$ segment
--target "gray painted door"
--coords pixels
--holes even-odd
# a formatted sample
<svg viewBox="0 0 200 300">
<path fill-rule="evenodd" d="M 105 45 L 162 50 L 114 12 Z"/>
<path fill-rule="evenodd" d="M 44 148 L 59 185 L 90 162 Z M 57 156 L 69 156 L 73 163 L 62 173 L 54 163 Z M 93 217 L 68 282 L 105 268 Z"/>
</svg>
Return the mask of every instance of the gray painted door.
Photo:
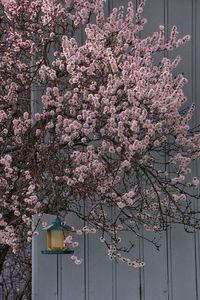
<svg viewBox="0 0 200 300">
<path fill-rule="evenodd" d="M 76 254 L 84 259 L 83 265 L 76 266 L 67 255 L 58 257 L 54 256 L 42 255 L 40 251 L 46 248 L 45 234 L 40 230 L 39 236 L 35 236 L 33 240 L 33 300 L 131 300 L 200 300 L 200 242 L 199 233 L 193 234 L 188 234 L 180 227 L 168 229 L 161 239 L 162 246 L 159 252 L 151 245 L 136 237 L 134 256 L 145 260 L 146 266 L 142 269 L 134 269 L 122 264 L 117 264 L 108 260 L 106 250 L 96 236 L 81 236 L 80 241 L 80 247 L 76 250 Z M 200 86 L 198 82 L 200 71 L 200 0 L 147 0 L 144 14 L 149 21 L 145 28 L 144 36 L 156 31 L 161 23 L 169 30 L 172 25 L 177 24 L 180 34 L 189 34 L 193 37 L 191 42 L 169 55 L 173 56 L 179 53 L 182 57 L 182 62 L 177 71 L 183 72 L 190 81 L 185 92 L 189 100 L 196 103 L 196 121 L 200 113 Z M 107 6 L 108 12 L 113 7 L 126 4 L 128 0 L 107 0 Z M 67 222 L 71 225 L 77 225 L 79 221 L 69 216 Z M 198 177 L 199 169 L 196 164 L 195 172 Z M 53 216 L 46 216 L 47 221 L 51 221 Z M 130 239 L 127 234 L 124 239 Z M 199 203 L 193 203 L 197 207 Z"/>
</svg>

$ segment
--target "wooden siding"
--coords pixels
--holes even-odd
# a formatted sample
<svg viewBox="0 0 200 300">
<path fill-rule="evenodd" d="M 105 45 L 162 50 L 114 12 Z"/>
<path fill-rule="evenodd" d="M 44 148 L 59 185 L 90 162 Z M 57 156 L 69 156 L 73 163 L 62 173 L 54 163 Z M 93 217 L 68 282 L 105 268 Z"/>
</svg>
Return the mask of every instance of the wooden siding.
<svg viewBox="0 0 200 300">
<path fill-rule="evenodd" d="M 46 246 L 44 234 L 40 230 L 40 236 L 34 237 L 33 246 L 33 300 L 145 300 L 200 300 L 200 240 L 199 233 L 191 234 L 186 234 L 180 226 L 176 228 L 171 228 L 163 234 L 161 250 L 158 252 L 150 245 L 135 237 L 135 247 L 134 256 L 145 260 L 146 266 L 142 269 L 134 269 L 122 264 L 117 264 L 108 260 L 105 247 L 97 240 L 96 236 L 83 236 L 80 240 L 80 246 L 75 252 L 85 259 L 81 266 L 75 266 L 68 256 L 59 257 L 59 264 L 58 275 L 56 269 L 57 263 L 56 256 L 41 255 L 41 251 Z M 169 34 L 172 25 L 176 24 L 181 35 L 189 34 L 193 37 L 190 42 L 172 53 L 165 53 L 171 57 L 180 54 L 183 60 L 176 71 L 184 73 L 189 80 L 185 93 L 190 102 L 196 102 L 196 108 L 194 124 L 200 121 L 200 86 L 199 82 L 200 72 L 200 0 L 147 0 L 144 16 L 149 20 L 142 35 L 148 35 L 157 30 L 160 24 L 164 24 Z M 128 0 L 107 0 L 107 8 L 108 14 L 113 7 L 126 4 Z M 68 218 L 69 225 L 77 225 L 78 221 Z M 59 274 L 60 295 L 57 295 L 57 278 Z M 194 165 L 195 175 L 199 176 L 199 165 Z M 193 206 L 198 207 L 199 205 L 196 201 Z M 47 216 L 47 220 L 51 220 L 52 216 Z M 135 1 L 137 6 L 140 1 Z M 124 238 L 129 239 L 128 235 Z"/>
</svg>

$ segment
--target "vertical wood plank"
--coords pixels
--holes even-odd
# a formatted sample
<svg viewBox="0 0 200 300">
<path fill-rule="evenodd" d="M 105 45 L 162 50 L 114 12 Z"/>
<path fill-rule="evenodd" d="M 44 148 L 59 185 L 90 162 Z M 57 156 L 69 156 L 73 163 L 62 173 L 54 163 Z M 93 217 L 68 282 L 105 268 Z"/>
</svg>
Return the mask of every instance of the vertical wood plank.
<svg viewBox="0 0 200 300">
<path fill-rule="evenodd" d="M 74 255 L 80 259 L 84 259 L 81 265 L 76 265 L 73 260 L 69 259 L 71 255 L 63 255 L 62 258 L 62 300 L 72 300 L 76 299 L 85 300 L 88 292 L 87 289 L 87 281 L 88 283 L 87 275 L 85 271 L 85 265 L 88 263 L 85 257 L 84 236 L 82 235 L 80 236 L 74 235 L 74 239 L 79 242 L 79 246 L 73 250 L 75 251 Z M 67 215 L 65 219 L 66 223 L 75 228 L 82 228 L 84 222 L 72 213 Z"/>
<path fill-rule="evenodd" d="M 113 262 L 113 278 L 112 283 L 113 287 L 113 296 L 112 300 L 120 300 L 124 299 L 129 300 L 140 300 L 140 292 L 139 269 L 135 269 L 132 267 L 127 266 L 127 264 L 122 262 L 118 263 Z M 135 245 L 132 252 L 127 255 L 132 259 L 136 259 L 140 258 L 139 247 L 139 239 L 133 234 L 135 233 L 127 232 L 121 234 L 122 244 L 127 246 L 129 243 L 129 241 L 133 242 Z M 111 0 L 110 3 L 111 8 L 115 7 L 124 6 L 125 14 L 127 9 L 128 0 L 124 1 L 125 0 Z M 140 0 L 134 0 L 134 5 L 135 10 Z"/>
<path fill-rule="evenodd" d="M 171 270 L 173 275 L 172 280 L 172 295 L 170 299 L 174 300 L 185 299 L 196 300 L 196 289 L 195 284 L 196 280 L 195 275 L 195 266 L 194 235 L 185 233 L 182 226 L 176 226 L 176 228 L 171 230 L 171 254 L 170 252 L 172 263 Z M 192 1 L 180 0 L 172 1 L 174 0 L 169 0 L 169 27 L 176 24 L 181 35 L 189 34 L 193 36 L 193 12 Z M 192 103 L 193 98 L 193 69 L 192 71 L 194 48 L 194 43 L 190 42 L 173 52 L 170 57 L 180 54 L 182 58 L 182 61 L 175 72 L 183 72 L 188 79 L 189 83 L 185 89 L 185 93 L 188 98 L 188 103 Z"/>
<path fill-rule="evenodd" d="M 38 229 L 39 234 L 36 238 L 38 239 L 38 244 L 37 253 L 36 253 L 38 261 L 38 266 L 37 264 L 38 269 L 36 274 L 38 282 L 38 286 L 37 295 L 35 299 L 42 299 L 46 300 L 51 299 L 57 299 L 57 264 L 56 255 L 45 255 L 41 253 L 41 251 L 47 249 L 46 232 L 42 231 L 42 227 L 39 224 Z M 49 223 L 53 221 L 53 216 L 49 216 L 45 215 L 45 220 Z"/>
<path fill-rule="evenodd" d="M 130 300 L 134 299 L 135 300 L 139 300 L 140 298 L 140 294 L 139 273 L 139 269 L 136 269 L 132 267 L 129 267 L 126 263 L 120 262 L 117 266 L 117 299 L 119 300 L 123 299 Z M 128 232 L 130 233 L 125 232 L 127 233 L 123 233 L 119 236 L 122 238 L 122 246 L 125 245 L 129 245 L 130 240 L 133 244 L 134 242 L 134 247 L 132 251 L 126 256 L 128 257 L 132 260 L 138 259 L 139 258 L 139 254 L 138 239 L 134 234 L 135 233 Z"/>
<path fill-rule="evenodd" d="M 90 296 L 89 300 L 98 300 L 105 299 L 112 300 L 112 263 L 108 258 L 106 246 L 102 243 L 99 241 L 100 236 L 99 234 L 95 234 L 90 236 L 90 249 L 89 264 Z"/>
<path fill-rule="evenodd" d="M 87 300 L 98 300 L 105 299 L 112 300 L 114 296 L 115 290 L 114 285 L 115 271 L 115 267 L 112 263 L 108 258 L 106 245 L 100 242 L 100 234 L 94 234 L 96 235 L 91 235 L 85 237 L 87 245 L 85 249 L 85 255 L 87 258 L 87 264 L 86 269 L 87 267 L 88 289 L 88 296 Z M 112 7 L 112 0 L 108 0 L 105 5 L 105 17 L 107 18 L 111 11 Z"/>
<path fill-rule="evenodd" d="M 200 74 L 200 58 L 198 54 L 200 49 L 200 41 L 199 37 L 200 31 L 200 0 L 192 0 L 192 21 L 193 19 L 192 28 L 192 47 L 193 51 L 192 60 L 192 70 L 193 78 L 192 82 L 193 82 L 192 88 L 193 94 L 193 101 L 196 107 L 193 125 L 198 126 L 199 125 L 200 105 L 200 84 L 199 86 L 198 81 Z M 200 299 L 200 233 L 198 229 L 194 236 L 195 258 L 195 278 L 196 300 Z M 199 167 L 200 169 L 200 162 L 198 161 L 195 165 L 195 175 L 198 179 L 200 175 Z M 198 199 L 195 203 L 195 209 L 199 209 L 200 207 Z M 200 194 L 200 190 L 198 187 L 198 194 Z"/>
<path fill-rule="evenodd" d="M 142 291 L 141 299 L 152 300 L 158 299 L 160 300 L 164 300 L 168 299 L 169 290 L 167 282 L 168 281 L 167 274 L 167 244 L 164 232 L 161 242 L 160 252 L 156 251 L 154 246 L 146 242 L 142 242 L 141 249 L 142 255 L 146 265 L 142 271 L 141 277 Z M 146 37 L 154 32 L 159 30 L 159 25 L 167 25 L 167 13 L 166 6 L 167 4 L 165 0 L 152 0 L 147 2 L 144 12 L 144 16 L 148 19 L 148 22 L 144 29 L 142 36 Z M 163 53 L 155 55 L 154 63 L 158 64 L 163 57 Z"/>
<path fill-rule="evenodd" d="M 173 283 L 172 262 L 172 249 L 171 226 L 169 226 L 166 231 L 165 235 L 166 249 L 166 257 L 165 255 L 166 261 L 166 273 L 167 285 L 166 294 L 167 300 L 172 300 L 173 298 Z M 169 23 L 169 0 L 164 0 L 164 24 L 165 28 L 166 40 L 168 40 L 170 35 L 169 32 L 170 32 Z M 164 52 L 164 56 L 169 57 L 169 53 L 170 52 L 166 51 Z M 168 158 L 166 154 L 165 156 L 165 160 L 168 160 Z"/>
</svg>

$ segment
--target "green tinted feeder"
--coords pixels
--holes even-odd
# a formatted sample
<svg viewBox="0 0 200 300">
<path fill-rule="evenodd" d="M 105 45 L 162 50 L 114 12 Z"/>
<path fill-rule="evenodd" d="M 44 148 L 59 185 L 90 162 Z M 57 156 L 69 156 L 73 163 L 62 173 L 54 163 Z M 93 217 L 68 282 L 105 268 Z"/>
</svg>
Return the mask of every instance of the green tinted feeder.
<svg viewBox="0 0 200 300">
<path fill-rule="evenodd" d="M 74 231 L 73 228 L 67 225 L 63 225 L 60 218 L 58 216 L 51 224 L 44 228 L 42 229 L 46 231 L 47 231 L 47 250 L 43 250 L 42 253 L 43 254 L 70 254 L 74 253 L 74 250 L 72 250 L 68 247 L 66 246 L 64 242 L 66 238 L 70 235 L 70 233 Z"/>
</svg>

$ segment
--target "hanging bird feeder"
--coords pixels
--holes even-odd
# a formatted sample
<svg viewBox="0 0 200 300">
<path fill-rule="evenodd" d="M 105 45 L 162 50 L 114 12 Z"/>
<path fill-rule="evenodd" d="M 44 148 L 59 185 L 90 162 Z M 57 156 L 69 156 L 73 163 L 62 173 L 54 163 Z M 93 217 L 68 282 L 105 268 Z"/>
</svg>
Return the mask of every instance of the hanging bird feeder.
<svg viewBox="0 0 200 300">
<path fill-rule="evenodd" d="M 47 250 L 43 250 L 41 254 L 70 254 L 74 253 L 74 250 L 70 249 L 68 245 L 66 244 L 65 243 L 65 239 L 74 231 L 73 228 L 67 225 L 62 224 L 61 220 L 58 216 L 51 224 L 44 228 L 43 229 L 43 230 L 47 231 Z"/>
</svg>

